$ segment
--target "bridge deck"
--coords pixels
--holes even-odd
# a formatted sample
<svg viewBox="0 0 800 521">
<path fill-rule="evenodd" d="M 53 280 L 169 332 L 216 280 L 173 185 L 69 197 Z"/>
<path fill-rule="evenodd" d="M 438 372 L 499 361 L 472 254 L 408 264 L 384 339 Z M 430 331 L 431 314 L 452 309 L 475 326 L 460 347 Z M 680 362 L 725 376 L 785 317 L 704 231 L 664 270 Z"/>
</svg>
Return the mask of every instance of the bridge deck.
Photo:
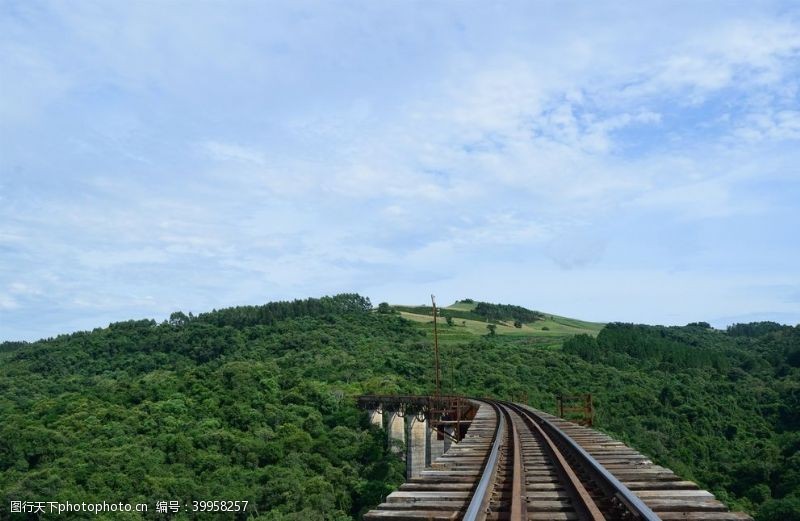
<svg viewBox="0 0 800 521">
<path fill-rule="evenodd" d="M 730 511 L 709 492 L 701 489 L 693 482 L 682 479 L 670 470 L 654 464 L 645 456 L 606 435 L 528 407 L 496 402 L 477 402 L 479 407 L 465 438 L 436 460 L 418 477 L 408 481 L 376 508 L 365 514 L 364 520 L 462 520 L 471 502 L 481 500 L 473 495 L 484 473 L 491 474 L 492 485 L 475 519 L 504 520 L 524 520 L 619 519 L 621 510 L 627 504 L 594 477 L 589 478 L 587 469 L 576 462 L 578 457 L 569 453 L 567 444 L 559 442 L 559 446 L 582 483 L 577 485 L 595 506 L 595 518 L 577 503 L 574 486 L 569 485 L 541 434 L 537 434 L 532 421 L 548 422 L 568 436 L 608 472 L 651 510 L 649 519 L 728 521 L 752 521 L 751 517 L 743 513 Z M 499 463 L 495 468 L 486 469 L 496 430 L 503 437 Z M 498 430 L 501 413 L 508 418 Z M 520 456 L 515 456 L 515 447 L 519 447 Z"/>
</svg>

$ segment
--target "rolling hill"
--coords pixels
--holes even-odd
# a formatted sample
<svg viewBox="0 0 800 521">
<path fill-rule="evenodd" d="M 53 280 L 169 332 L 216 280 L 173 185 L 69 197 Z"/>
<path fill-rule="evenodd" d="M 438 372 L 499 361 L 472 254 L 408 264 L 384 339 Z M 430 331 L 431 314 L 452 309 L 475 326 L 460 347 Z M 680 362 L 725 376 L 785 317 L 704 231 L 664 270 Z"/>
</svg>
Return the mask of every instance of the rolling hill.
<svg viewBox="0 0 800 521">
<path fill-rule="evenodd" d="M 492 324 L 496 326 L 495 331 L 496 335 L 510 335 L 527 338 L 531 341 L 541 345 L 558 346 L 566 339 L 577 334 L 588 334 L 596 337 L 605 324 L 584 321 L 536 311 L 514 306 L 527 316 L 536 317 L 532 321 L 516 320 L 511 309 L 504 316 L 500 310 L 494 319 L 477 313 L 476 308 L 482 304 L 486 306 L 500 306 L 466 299 L 438 309 L 438 321 L 440 340 L 444 343 L 454 343 L 466 341 L 488 333 L 487 325 Z M 404 318 L 421 325 L 425 331 L 433 331 L 433 311 L 431 306 L 390 305 L 391 309 L 397 312 Z"/>
</svg>

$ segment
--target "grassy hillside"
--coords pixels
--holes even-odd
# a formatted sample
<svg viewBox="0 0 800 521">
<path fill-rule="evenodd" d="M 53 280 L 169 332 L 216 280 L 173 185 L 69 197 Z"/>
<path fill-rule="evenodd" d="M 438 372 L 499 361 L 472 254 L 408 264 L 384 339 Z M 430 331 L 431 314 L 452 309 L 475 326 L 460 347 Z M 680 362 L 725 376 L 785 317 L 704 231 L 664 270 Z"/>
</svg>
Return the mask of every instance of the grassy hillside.
<svg viewBox="0 0 800 521">
<path fill-rule="evenodd" d="M 525 310 L 536 315 L 536 319 L 529 322 L 517 321 L 510 315 L 500 318 L 488 318 L 475 312 L 476 307 L 481 303 L 467 299 L 439 309 L 439 318 L 438 322 L 440 341 L 445 344 L 473 341 L 476 336 L 488 335 L 487 324 L 495 325 L 495 335 L 510 335 L 529 338 L 527 340 L 538 345 L 558 347 L 568 338 L 577 334 L 597 335 L 604 324 L 583 321 L 535 311 Z M 433 311 L 431 306 L 411 306 L 395 305 L 390 307 L 404 318 L 419 324 L 427 332 L 433 332 Z M 451 322 L 446 321 L 449 315 Z"/>
<path fill-rule="evenodd" d="M 164 323 L 133 321 L 38 342 L 0 344 L 0 519 L 19 519 L 8 513 L 11 500 L 147 502 L 152 509 L 158 500 L 248 500 L 247 515 L 204 515 L 202 519 L 343 520 L 356 518 L 402 481 L 403 462 L 386 451 L 384 434 L 369 426 L 364 413 L 355 408 L 353 397 L 362 393 L 429 393 L 433 379 L 430 323 L 404 319 L 425 312 L 371 312 L 369 301 L 355 294 L 221 310 L 194 317 L 177 313 Z M 597 332 L 597 325 L 546 315 L 534 325 L 549 323 L 565 328 L 557 332 L 499 326 L 494 337 L 475 327 L 444 326 L 442 357 L 444 390 L 479 396 L 513 397 L 527 392 L 532 405 L 552 412 L 554 393 L 593 392 L 596 401 L 598 426 L 717 493 L 734 506 L 756 512 L 759 521 L 798 520 L 800 473 L 800 328 L 754 325 L 723 332 L 697 326 L 674 328 L 612 324 Z M 112 519 L 159 519 L 132 513 L 116 515 Z M 193 519 L 191 513 L 181 513 L 171 519 Z M 574 336 L 569 332 L 582 329 L 590 334 Z M 463 305 L 452 311 L 475 312 Z"/>
</svg>

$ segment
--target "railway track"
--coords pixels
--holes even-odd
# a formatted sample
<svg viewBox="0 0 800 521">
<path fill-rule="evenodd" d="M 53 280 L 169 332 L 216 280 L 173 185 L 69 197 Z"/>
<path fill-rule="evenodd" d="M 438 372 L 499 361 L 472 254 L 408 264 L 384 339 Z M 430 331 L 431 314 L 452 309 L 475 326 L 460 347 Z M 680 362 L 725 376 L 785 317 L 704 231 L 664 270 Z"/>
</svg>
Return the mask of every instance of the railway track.
<svg viewBox="0 0 800 521">
<path fill-rule="evenodd" d="M 496 521 L 555 520 L 666 520 L 753 521 L 746 514 L 730 511 L 709 492 L 702 490 L 692 482 L 683 480 L 667 469 L 653 464 L 645 456 L 599 432 L 582 427 L 524 406 L 502 401 L 480 400 L 480 408 L 464 440 L 435 461 L 430 469 L 404 484 L 376 509 L 367 513 L 363 519 Z"/>
</svg>

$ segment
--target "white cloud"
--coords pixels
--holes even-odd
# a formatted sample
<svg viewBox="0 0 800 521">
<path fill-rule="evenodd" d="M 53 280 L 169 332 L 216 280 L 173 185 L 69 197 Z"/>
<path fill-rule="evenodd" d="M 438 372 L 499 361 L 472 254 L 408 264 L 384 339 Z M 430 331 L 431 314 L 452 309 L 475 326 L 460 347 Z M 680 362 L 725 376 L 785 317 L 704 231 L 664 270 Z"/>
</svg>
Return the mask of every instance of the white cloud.
<svg viewBox="0 0 800 521">
<path fill-rule="evenodd" d="M 19 305 L 16 299 L 15 299 L 10 295 L 4 294 L 0 294 L 0 310 L 11 310 L 18 309 Z"/>
<path fill-rule="evenodd" d="M 795 23 L 783 20 L 757 18 L 748 20 L 736 19 L 724 21 L 691 35 L 666 56 L 643 68 L 638 75 L 639 79 L 633 82 L 621 92 L 630 99 L 645 96 L 664 96 L 667 92 L 682 93 L 686 96 L 682 101 L 696 104 L 701 102 L 714 92 L 733 87 L 737 89 L 750 88 L 762 89 L 766 87 L 779 85 L 793 72 L 787 65 L 800 53 L 800 33 Z"/>
<path fill-rule="evenodd" d="M 769 111 L 758 113 L 749 113 L 741 124 L 734 128 L 733 136 L 743 141 L 751 142 L 791 140 L 800 140 L 800 111 L 794 110 L 781 110 L 779 111 Z"/>
<path fill-rule="evenodd" d="M 251 163 L 258 166 L 263 166 L 268 164 L 264 153 L 255 149 L 235 144 L 210 141 L 202 145 L 211 158 L 218 161 L 233 161 L 245 163 Z"/>
</svg>

